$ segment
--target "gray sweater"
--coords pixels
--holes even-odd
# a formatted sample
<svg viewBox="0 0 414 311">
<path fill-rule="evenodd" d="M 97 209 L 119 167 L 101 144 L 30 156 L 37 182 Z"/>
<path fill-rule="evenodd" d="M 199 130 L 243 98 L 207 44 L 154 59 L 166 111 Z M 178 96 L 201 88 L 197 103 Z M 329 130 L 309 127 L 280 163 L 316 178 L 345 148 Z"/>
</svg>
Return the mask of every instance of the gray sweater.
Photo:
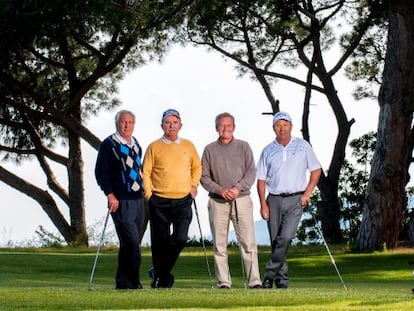
<svg viewBox="0 0 414 311">
<path fill-rule="evenodd" d="M 239 196 L 250 195 L 250 189 L 255 180 L 255 164 L 252 150 L 247 142 L 233 138 L 231 142 L 227 144 L 223 144 L 218 140 L 207 145 L 204 150 L 202 157 L 202 172 L 201 183 L 204 188 L 209 192 L 209 196 L 218 198 L 221 188 L 227 188 L 236 187 L 240 192 Z"/>
</svg>

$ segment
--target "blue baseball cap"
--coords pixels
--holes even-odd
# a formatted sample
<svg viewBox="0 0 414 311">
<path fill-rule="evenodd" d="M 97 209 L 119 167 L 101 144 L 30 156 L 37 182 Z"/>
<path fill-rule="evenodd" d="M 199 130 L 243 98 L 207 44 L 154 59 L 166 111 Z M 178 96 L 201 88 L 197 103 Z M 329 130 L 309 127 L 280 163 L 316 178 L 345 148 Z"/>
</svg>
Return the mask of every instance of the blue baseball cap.
<svg viewBox="0 0 414 311">
<path fill-rule="evenodd" d="M 174 109 L 169 109 L 165 111 L 164 112 L 162 116 L 162 121 L 169 116 L 172 116 L 170 115 L 177 117 L 179 119 L 181 119 L 180 115 L 178 111 Z"/>
<path fill-rule="evenodd" d="M 281 120 L 284 120 L 290 122 L 291 122 L 291 118 L 289 114 L 285 112 L 280 111 L 275 114 L 274 113 L 273 122 L 273 126 L 277 121 Z"/>
</svg>

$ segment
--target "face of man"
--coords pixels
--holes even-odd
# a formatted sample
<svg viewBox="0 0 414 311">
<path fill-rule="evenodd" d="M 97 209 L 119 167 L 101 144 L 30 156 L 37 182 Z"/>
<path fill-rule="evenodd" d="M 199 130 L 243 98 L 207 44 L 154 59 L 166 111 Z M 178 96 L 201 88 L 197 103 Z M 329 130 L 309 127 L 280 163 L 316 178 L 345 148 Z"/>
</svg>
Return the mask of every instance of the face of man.
<svg viewBox="0 0 414 311">
<path fill-rule="evenodd" d="M 230 142 L 233 138 L 233 133 L 235 129 L 235 126 L 231 117 L 222 117 L 219 122 L 216 129 L 219 135 L 219 140 L 224 143 L 226 143 Z"/>
<path fill-rule="evenodd" d="M 282 143 L 287 143 L 289 142 L 291 137 L 292 123 L 288 121 L 281 119 L 282 120 L 278 120 L 274 125 L 273 128 L 277 137 L 278 142 L 284 144 Z"/>
<path fill-rule="evenodd" d="M 134 119 L 132 115 L 125 113 L 120 116 L 118 124 L 118 131 L 119 133 L 125 140 L 130 141 L 134 130 Z"/>
<path fill-rule="evenodd" d="M 178 138 L 178 134 L 182 126 L 181 120 L 175 116 L 174 115 L 170 115 L 165 118 L 162 122 L 161 126 L 164 132 L 164 136 L 169 139 L 169 140 L 174 141 Z"/>
</svg>

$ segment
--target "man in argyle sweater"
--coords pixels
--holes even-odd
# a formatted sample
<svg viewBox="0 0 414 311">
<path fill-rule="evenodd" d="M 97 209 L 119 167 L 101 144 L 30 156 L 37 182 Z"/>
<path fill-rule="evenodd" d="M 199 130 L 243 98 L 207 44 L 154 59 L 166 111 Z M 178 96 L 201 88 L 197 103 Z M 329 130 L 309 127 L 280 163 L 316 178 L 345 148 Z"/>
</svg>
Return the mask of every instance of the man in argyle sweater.
<svg viewBox="0 0 414 311">
<path fill-rule="evenodd" d="M 141 162 L 142 150 L 137 140 L 132 135 L 135 123 L 135 116 L 131 111 L 121 110 L 116 114 L 115 118 L 116 132 L 105 139 L 101 144 L 98 153 L 95 170 L 95 174 L 97 182 L 107 198 L 109 211 L 112 217 L 120 243 L 118 257 L 118 266 L 115 279 L 116 289 L 142 289 L 142 285 L 140 281 L 140 271 L 141 259 L 140 242 L 142 238 L 145 214 L 141 173 Z"/>
</svg>

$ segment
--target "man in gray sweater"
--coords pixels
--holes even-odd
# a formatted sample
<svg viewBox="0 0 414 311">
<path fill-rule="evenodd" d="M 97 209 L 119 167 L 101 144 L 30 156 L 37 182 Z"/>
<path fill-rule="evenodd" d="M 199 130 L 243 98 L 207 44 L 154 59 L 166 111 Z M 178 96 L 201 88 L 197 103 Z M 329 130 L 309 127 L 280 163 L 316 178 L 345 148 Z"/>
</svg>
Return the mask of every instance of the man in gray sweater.
<svg viewBox="0 0 414 311">
<path fill-rule="evenodd" d="M 209 193 L 208 207 L 211 230 L 214 242 L 215 271 L 218 282 L 217 287 L 228 290 L 232 285 L 227 252 L 228 235 L 230 220 L 232 221 L 240 248 L 244 269 L 249 288 L 261 288 L 261 280 L 258 266 L 257 247 L 255 240 L 253 216 L 253 205 L 250 195 L 250 189 L 255 180 L 255 164 L 252 151 L 248 143 L 233 137 L 235 126 L 234 117 L 228 113 L 221 113 L 216 117 L 215 124 L 219 136 L 217 140 L 207 145 L 204 150 L 202 157 L 202 171 L 201 184 Z"/>
</svg>

